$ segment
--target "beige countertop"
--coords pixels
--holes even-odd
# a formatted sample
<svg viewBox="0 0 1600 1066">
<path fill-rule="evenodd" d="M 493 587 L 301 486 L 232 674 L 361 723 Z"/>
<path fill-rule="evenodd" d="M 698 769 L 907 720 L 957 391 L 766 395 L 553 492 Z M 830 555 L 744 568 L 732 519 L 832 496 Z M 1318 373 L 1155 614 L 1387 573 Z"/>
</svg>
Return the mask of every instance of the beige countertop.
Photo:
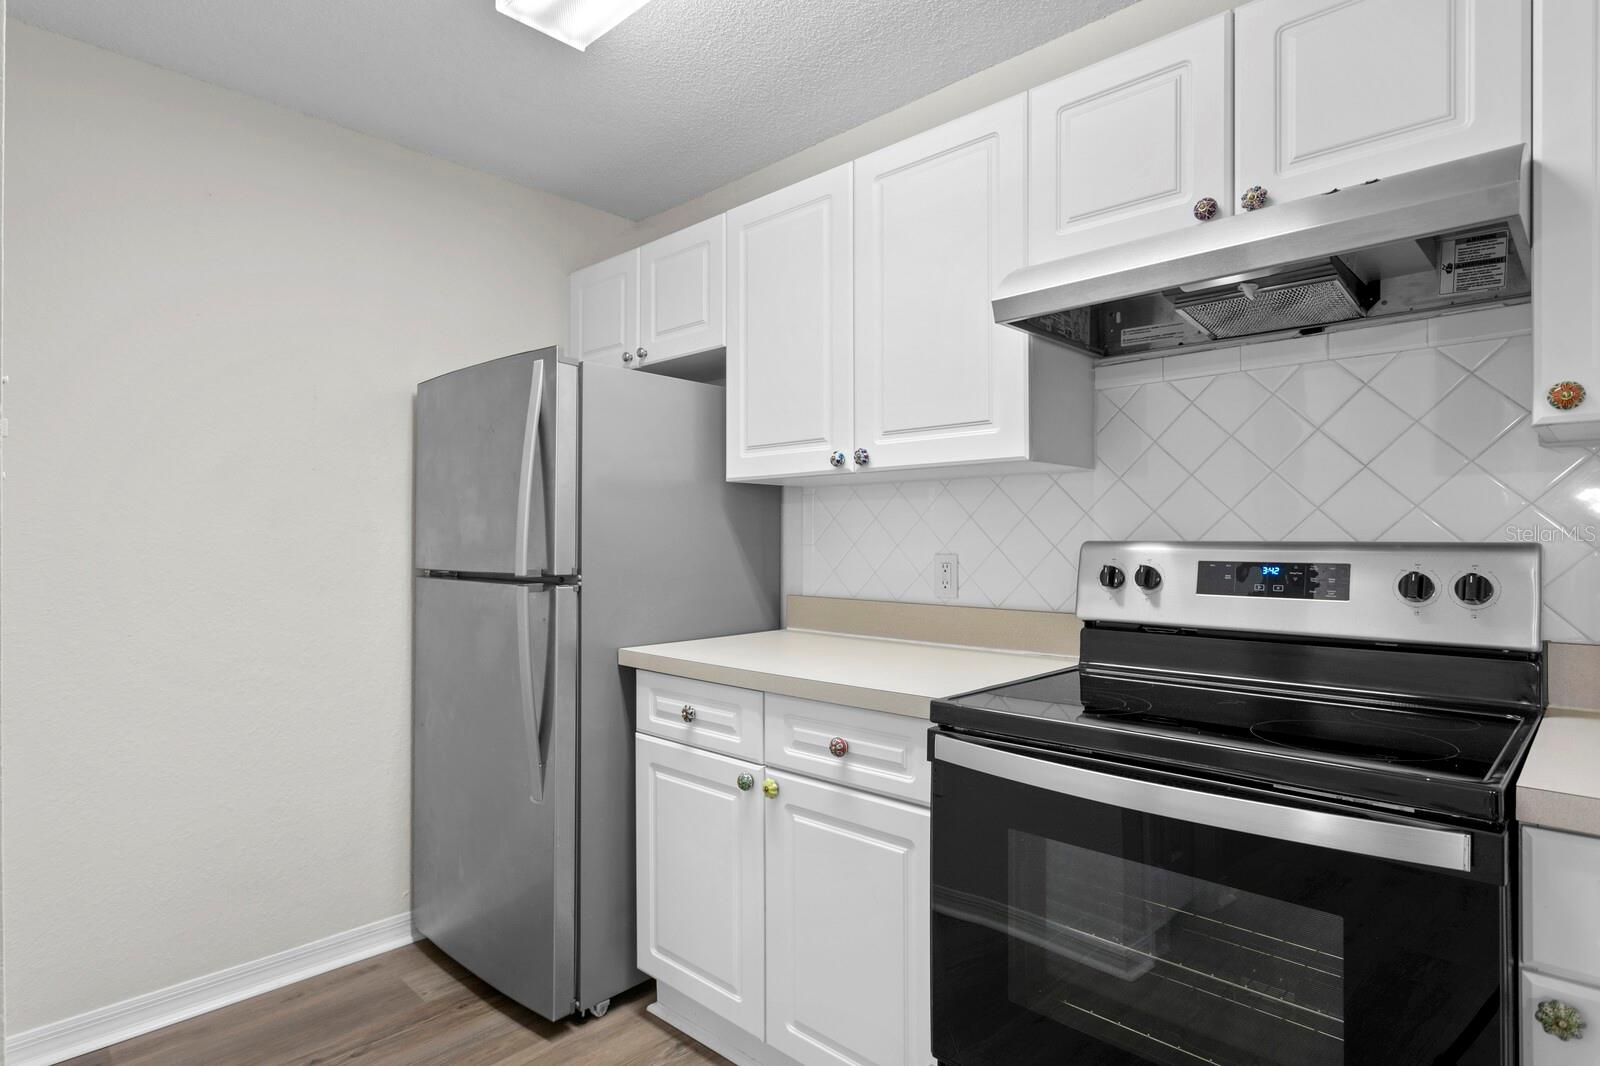
<svg viewBox="0 0 1600 1066">
<path fill-rule="evenodd" d="M 1051 673 L 1077 664 L 1076 656 L 1027 653 L 832 632 L 786 629 L 707 639 L 625 648 L 618 653 L 620 665 L 671 675 L 922 718 L 929 717 L 932 700 Z"/>
<path fill-rule="evenodd" d="M 1546 713 L 1517 780 L 1516 807 L 1518 821 L 1549 828 L 1600 836 L 1600 711 L 1550 708 Z"/>
</svg>

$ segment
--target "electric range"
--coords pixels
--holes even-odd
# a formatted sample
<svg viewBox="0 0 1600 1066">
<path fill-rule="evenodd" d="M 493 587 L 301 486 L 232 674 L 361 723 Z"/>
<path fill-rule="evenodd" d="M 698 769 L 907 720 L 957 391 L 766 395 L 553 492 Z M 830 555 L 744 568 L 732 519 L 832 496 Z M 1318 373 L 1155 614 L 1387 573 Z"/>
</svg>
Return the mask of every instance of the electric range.
<svg viewBox="0 0 1600 1066">
<path fill-rule="evenodd" d="M 1512 784 L 1545 704 L 1537 548 L 1523 545 L 1415 545 L 1087 543 L 1081 552 L 1078 614 L 1084 621 L 1080 668 L 935 703 L 932 866 L 934 1053 L 951 1066 L 1071 1062 L 1088 1066 L 1316 1066 L 1429 1063 L 1510 1065 L 1514 1052 Z"/>
</svg>

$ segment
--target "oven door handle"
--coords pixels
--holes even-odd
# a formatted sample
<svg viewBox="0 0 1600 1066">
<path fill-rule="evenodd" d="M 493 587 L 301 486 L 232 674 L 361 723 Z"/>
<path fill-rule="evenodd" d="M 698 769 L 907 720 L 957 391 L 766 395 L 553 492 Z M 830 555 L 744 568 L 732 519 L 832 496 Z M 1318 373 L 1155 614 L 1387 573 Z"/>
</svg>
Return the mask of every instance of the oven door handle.
<svg viewBox="0 0 1600 1066">
<path fill-rule="evenodd" d="M 1315 811 L 1113 775 L 982 745 L 939 734 L 935 743 L 934 760 L 1051 792 L 1180 821 L 1379 858 L 1463 872 L 1472 869 L 1472 840 L 1469 834 Z"/>
</svg>

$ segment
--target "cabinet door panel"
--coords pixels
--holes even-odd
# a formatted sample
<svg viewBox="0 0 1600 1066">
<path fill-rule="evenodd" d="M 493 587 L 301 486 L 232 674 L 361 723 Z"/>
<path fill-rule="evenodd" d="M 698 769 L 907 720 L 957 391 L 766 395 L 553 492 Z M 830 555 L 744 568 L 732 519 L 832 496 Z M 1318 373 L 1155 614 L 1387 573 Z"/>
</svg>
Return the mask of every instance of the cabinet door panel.
<svg viewBox="0 0 1600 1066">
<path fill-rule="evenodd" d="M 1235 196 L 1247 186 L 1265 185 L 1273 202 L 1283 202 L 1528 140 L 1530 14 L 1523 0 L 1258 0 L 1235 10 L 1236 128 Z"/>
<path fill-rule="evenodd" d="M 573 273 L 570 280 L 569 350 L 583 361 L 599 361 L 621 365 L 625 354 L 630 356 L 638 346 L 638 308 L 639 252 L 633 250 Z"/>
<path fill-rule="evenodd" d="M 1600 989 L 1555 978 L 1527 970 L 1522 973 L 1519 1027 L 1521 1035 L 1520 1066 L 1591 1066 L 1595 1061 L 1593 1038 L 1600 1015 Z M 1540 1004 L 1551 1001 L 1576 1008 L 1585 1024 L 1584 1038 L 1562 1040 L 1557 1036 L 1546 1032 L 1536 1017 Z"/>
<path fill-rule="evenodd" d="M 637 925 L 639 938 L 639 968 L 756 1036 L 762 1037 L 764 1021 L 763 870 L 763 819 L 760 766 L 636 734 Z M 739 789 L 736 781 L 742 772 L 754 777 L 757 785 L 747 792 Z"/>
<path fill-rule="evenodd" d="M 777 799 L 767 804 L 768 969 L 767 1042 L 807 1066 L 924 1066 L 931 1061 L 928 957 L 929 904 L 928 811 L 780 771 L 769 771 L 780 786 Z"/>
<path fill-rule="evenodd" d="M 1218 201 L 1217 218 L 1231 213 L 1232 17 L 1226 12 L 1030 91 L 1029 261 L 1036 264 L 1162 232 L 1202 224 L 1195 216 L 1196 202 L 1206 196 Z"/>
<path fill-rule="evenodd" d="M 930 465 L 1028 458 L 1028 368 L 1026 335 L 994 322 L 991 301 L 997 283 L 1025 262 L 1026 96 L 1019 95 L 858 160 L 855 165 L 856 256 L 855 447 L 868 449 L 872 468 Z"/>
<path fill-rule="evenodd" d="M 1525 964 L 1553 975 L 1600 985 L 1600 916 L 1593 903 L 1600 898 L 1600 838 L 1596 838 L 1526 826 L 1521 831 L 1522 958 Z"/>
<path fill-rule="evenodd" d="M 727 389 L 728 415 L 727 475 L 731 479 L 790 476 L 831 471 L 829 456 L 834 450 L 852 451 L 853 335 L 851 165 L 847 164 L 730 211 L 727 216 L 728 316 Z"/>
<path fill-rule="evenodd" d="M 642 368 L 678 357 L 724 346 L 724 216 L 718 216 L 643 246 L 639 251 L 640 345 L 647 355 L 638 363 Z"/>
</svg>

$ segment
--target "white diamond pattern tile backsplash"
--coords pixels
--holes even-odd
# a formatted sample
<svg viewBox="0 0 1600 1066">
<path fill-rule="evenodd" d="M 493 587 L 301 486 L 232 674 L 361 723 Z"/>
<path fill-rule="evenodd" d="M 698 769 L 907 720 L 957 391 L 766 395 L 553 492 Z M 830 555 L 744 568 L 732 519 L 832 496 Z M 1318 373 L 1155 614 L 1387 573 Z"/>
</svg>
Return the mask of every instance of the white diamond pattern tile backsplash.
<svg viewBox="0 0 1600 1066">
<path fill-rule="evenodd" d="M 1529 426 L 1531 338 L 1525 306 L 1515 313 L 1485 312 L 1341 334 L 1328 346 L 1246 347 L 1243 372 L 1201 373 L 1211 352 L 1168 358 L 1160 382 L 1103 388 L 1097 394 L 1097 468 L 1061 474 L 903 482 L 837 483 L 798 489 L 805 517 L 798 588 L 810 595 L 938 602 L 932 579 L 935 552 L 959 554 L 959 604 L 1072 611 L 1079 546 L 1090 539 L 1291 540 L 1532 540 L 1543 545 L 1547 639 L 1600 642 L 1600 460 L 1590 448 L 1545 449 Z M 1387 335 L 1404 349 L 1378 350 L 1360 339 Z"/>
</svg>

